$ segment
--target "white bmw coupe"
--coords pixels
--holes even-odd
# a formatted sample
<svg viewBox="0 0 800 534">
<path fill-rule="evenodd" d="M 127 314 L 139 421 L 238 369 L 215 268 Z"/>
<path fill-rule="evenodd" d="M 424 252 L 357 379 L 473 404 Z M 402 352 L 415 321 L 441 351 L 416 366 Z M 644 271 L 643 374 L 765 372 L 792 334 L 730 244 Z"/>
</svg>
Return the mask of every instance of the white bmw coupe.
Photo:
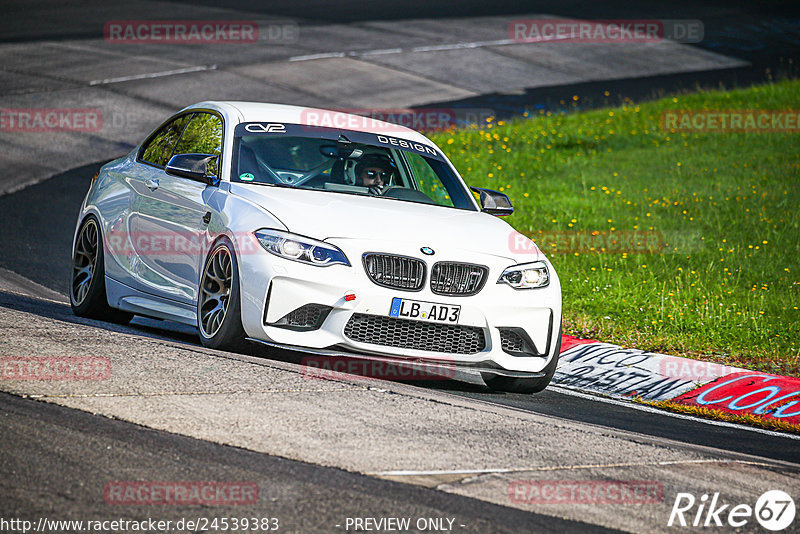
<svg viewBox="0 0 800 534">
<path fill-rule="evenodd" d="M 468 187 L 443 152 L 425 136 L 404 127 L 339 112 L 272 104 L 233 102 L 203 102 L 184 109 L 167 120 L 128 155 L 104 165 L 93 180 L 78 217 L 73 248 L 70 293 L 72 309 L 79 316 L 126 322 L 135 314 L 197 326 L 203 346 L 235 351 L 247 340 L 321 356 L 357 355 L 361 358 L 462 369 L 479 374 L 490 388 L 506 391 L 533 392 L 544 390 L 554 373 L 560 349 L 562 300 L 559 280 L 550 262 L 535 246 L 519 248 L 519 235 L 499 217 L 513 212 L 508 196 L 494 191 Z"/>
</svg>

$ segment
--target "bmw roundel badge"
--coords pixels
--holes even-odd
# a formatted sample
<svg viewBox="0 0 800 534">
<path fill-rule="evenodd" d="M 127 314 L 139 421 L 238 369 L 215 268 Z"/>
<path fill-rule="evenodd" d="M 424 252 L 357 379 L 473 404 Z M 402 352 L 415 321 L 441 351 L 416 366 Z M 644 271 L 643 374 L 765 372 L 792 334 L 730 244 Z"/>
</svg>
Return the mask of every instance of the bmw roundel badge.
<svg viewBox="0 0 800 534">
<path fill-rule="evenodd" d="M 431 255 L 435 254 L 434 250 L 432 248 L 428 247 L 423 247 L 420 249 L 423 254 L 427 255 Z"/>
</svg>

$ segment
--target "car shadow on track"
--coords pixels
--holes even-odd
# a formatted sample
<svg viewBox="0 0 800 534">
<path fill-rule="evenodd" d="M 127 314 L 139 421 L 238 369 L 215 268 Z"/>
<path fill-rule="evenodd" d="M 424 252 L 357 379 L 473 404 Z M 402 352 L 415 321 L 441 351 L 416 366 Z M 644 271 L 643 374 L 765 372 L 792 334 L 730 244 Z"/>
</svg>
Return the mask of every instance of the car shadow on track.
<svg viewBox="0 0 800 534">
<path fill-rule="evenodd" d="M 340 379 L 377 379 L 418 386 L 423 388 L 462 393 L 486 393 L 490 391 L 487 387 L 429 373 L 411 373 L 406 367 L 382 362 L 377 364 L 354 355 L 345 358 L 326 356 L 311 356 L 307 353 L 269 347 L 252 342 L 239 353 L 249 356 L 305 366 L 307 371 L 321 378 Z M 108 331 L 141 336 L 196 347 L 200 346 L 196 329 L 179 323 L 136 316 L 131 323 L 125 325 L 79 317 L 74 314 L 68 304 L 4 291 L 0 290 L 0 307 L 33 314 L 53 320 L 103 329 Z"/>
</svg>

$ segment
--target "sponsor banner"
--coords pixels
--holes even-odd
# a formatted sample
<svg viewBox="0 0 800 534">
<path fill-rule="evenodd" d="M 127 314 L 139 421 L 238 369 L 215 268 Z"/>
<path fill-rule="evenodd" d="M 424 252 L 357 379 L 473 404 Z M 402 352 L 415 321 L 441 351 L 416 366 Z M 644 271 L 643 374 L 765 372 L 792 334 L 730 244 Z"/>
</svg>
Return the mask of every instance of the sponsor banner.
<svg viewBox="0 0 800 534">
<path fill-rule="evenodd" d="M 748 413 L 753 415 L 771 417 L 800 425 L 800 379 L 742 370 L 716 379 L 694 390 L 683 394 L 673 399 L 674 402 L 701 407 L 710 408 L 734 414 Z"/>
<path fill-rule="evenodd" d="M 188 505 L 229 506 L 255 504 L 258 500 L 259 490 L 257 483 L 252 482 L 185 481 L 184 481 L 116 481 L 105 484 L 103 493 L 105 502 L 110 505 Z"/>
<path fill-rule="evenodd" d="M 660 128 L 666 132 L 705 133 L 796 133 L 800 132 L 800 110 L 704 110 L 700 111 L 686 110 L 669 110 L 662 112 L 660 119 Z"/>
<path fill-rule="evenodd" d="M 234 136 L 239 137 L 254 134 L 273 136 L 287 136 L 310 137 L 330 140 L 337 143 L 341 134 L 342 129 L 305 124 L 249 122 L 236 125 Z M 349 141 L 353 143 L 392 147 L 421 154 L 427 157 L 431 157 L 443 161 L 443 157 L 438 150 L 428 143 L 414 141 L 399 137 L 372 132 L 353 130 L 348 130 L 346 136 Z M 395 125 L 388 128 L 399 128 Z M 366 117 L 365 120 L 375 120 Z"/>
<path fill-rule="evenodd" d="M 508 26 L 508 34 L 511 41 L 522 43 L 539 42 L 584 43 L 631 43 L 640 44 L 655 43 L 667 40 L 679 42 L 697 43 L 703 40 L 704 26 L 700 20 L 690 19 L 655 20 L 650 19 L 588 20 L 544 18 L 540 19 L 520 19 L 511 21 Z"/>
<path fill-rule="evenodd" d="M 615 345 L 563 335 L 561 353 L 552 384 L 619 397 L 639 397 L 650 400 L 669 400 L 683 404 L 714 409 L 733 414 L 748 414 L 779 419 L 800 425 L 800 379 L 674 356 L 647 352 L 636 349 L 624 349 Z M 796 372 L 796 366 L 786 364 L 787 372 Z"/>
<path fill-rule="evenodd" d="M 662 502 L 664 498 L 664 492 L 662 484 L 658 481 L 638 480 L 514 480 L 509 485 L 508 494 L 511 502 L 517 504 L 649 504 Z"/>
<path fill-rule="evenodd" d="M 105 380 L 110 377 L 112 369 L 111 360 L 107 357 L 96 357 L 88 356 L 84 357 L 64 356 L 42 356 L 40 357 L 4 357 L 0 360 L 1 376 L 3 380 L 50 381 Z"/>
<path fill-rule="evenodd" d="M 561 352 L 562 354 L 570 349 L 575 346 L 587 344 L 598 343 L 597 341 L 589 339 L 582 339 L 567 335 L 562 335 L 561 348 Z"/>
<path fill-rule="evenodd" d="M 570 340 L 567 344 L 569 348 L 563 350 L 564 342 L 562 337 L 562 351 L 556 372 L 553 379 L 554 384 L 620 397 L 639 397 L 651 400 L 667 400 L 695 388 L 698 384 L 691 379 L 666 377 L 661 374 L 662 360 L 675 357 L 632 349 L 624 349 L 615 345 L 603 343 L 577 343 Z"/>
</svg>

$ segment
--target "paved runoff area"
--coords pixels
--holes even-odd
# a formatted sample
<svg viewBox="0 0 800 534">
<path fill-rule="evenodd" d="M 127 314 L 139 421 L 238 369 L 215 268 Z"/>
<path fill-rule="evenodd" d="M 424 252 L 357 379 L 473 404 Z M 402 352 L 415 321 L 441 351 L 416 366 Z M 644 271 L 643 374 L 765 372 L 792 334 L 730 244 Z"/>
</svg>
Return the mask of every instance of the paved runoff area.
<svg viewBox="0 0 800 534">
<path fill-rule="evenodd" d="M 183 107 L 203 100 L 248 100 L 361 111 L 379 115 L 410 106 L 467 99 L 486 94 L 513 94 L 532 88 L 744 67 L 748 62 L 691 46 L 667 41 L 652 43 L 577 43 L 543 42 L 519 43 L 509 39 L 509 22 L 520 19 L 544 19 L 554 15 L 532 13 L 510 16 L 374 21 L 345 24 L 323 24 L 286 18 L 264 19 L 262 14 L 249 11 L 193 6 L 191 18 L 199 20 L 251 20 L 259 24 L 261 41 L 249 43 L 179 45 L 122 43 L 103 38 L 104 23 L 115 20 L 176 18 L 166 4 L 139 1 L 126 6 L 67 9 L 63 15 L 76 25 L 74 39 L 64 39 L 55 29 L 31 40 L 24 40 L 31 27 L 57 27 L 59 20 L 49 20 L 47 14 L 21 8 L 14 26 L 4 22 L 0 27 L 6 39 L 25 41 L 0 43 L 0 95 L 7 125 L 0 129 L 0 163 L 5 171 L 0 178 L 0 194 L 14 191 L 71 168 L 124 155 L 165 119 Z M 480 120 L 498 111 L 484 106 L 442 114 L 466 121 Z M 58 120 L 63 132 L 26 131 L 47 120 Z M 72 110 L 68 115 L 47 119 L 46 110 Z"/>
<path fill-rule="evenodd" d="M 619 431 L 477 401 L 434 390 L 365 378 L 325 375 L 291 363 L 210 350 L 173 340 L 143 335 L 134 329 L 74 318 L 66 304 L 0 292 L 0 328 L 6 333 L 0 347 L 4 373 L 0 385 L 4 392 L 211 442 L 392 481 L 417 485 L 520 510 L 627 531 L 665 532 L 678 494 L 691 494 L 698 504 L 683 513 L 693 522 L 701 497 L 716 488 L 726 503 L 754 505 L 755 499 L 768 489 L 780 488 L 791 493 L 800 490 L 797 465 Z M 688 496 L 678 507 L 689 509 Z"/>
</svg>

